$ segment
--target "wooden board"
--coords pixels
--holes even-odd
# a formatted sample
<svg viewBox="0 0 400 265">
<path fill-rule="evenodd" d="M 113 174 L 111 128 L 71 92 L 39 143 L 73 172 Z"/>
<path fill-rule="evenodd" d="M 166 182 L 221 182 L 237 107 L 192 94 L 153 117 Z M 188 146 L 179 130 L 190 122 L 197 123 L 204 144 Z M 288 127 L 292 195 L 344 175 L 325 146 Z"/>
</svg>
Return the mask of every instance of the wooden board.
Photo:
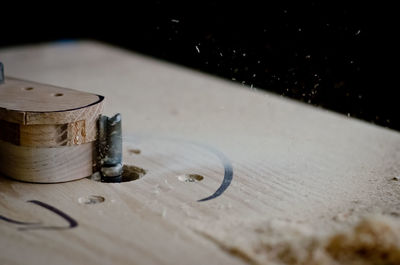
<svg viewBox="0 0 400 265">
<path fill-rule="evenodd" d="M 0 177 L 0 264 L 251 264 L 268 263 L 260 241 L 254 240 L 269 224 L 284 223 L 283 230 L 292 224 L 302 224 L 322 233 L 328 233 L 356 223 L 360 216 L 375 213 L 392 216 L 400 213 L 400 185 L 394 180 L 400 173 L 400 133 L 267 93 L 254 90 L 208 75 L 98 43 L 84 41 L 66 44 L 47 44 L 0 50 L 0 60 L 5 63 L 6 75 L 104 95 L 107 99 L 104 114 L 111 115 L 118 112 L 122 114 L 124 140 L 124 163 L 146 169 L 146 174 L 138 180 L 116 184 L 106 184 L 87 179 L 61 184 L 29 184 Z"/>
</svg>

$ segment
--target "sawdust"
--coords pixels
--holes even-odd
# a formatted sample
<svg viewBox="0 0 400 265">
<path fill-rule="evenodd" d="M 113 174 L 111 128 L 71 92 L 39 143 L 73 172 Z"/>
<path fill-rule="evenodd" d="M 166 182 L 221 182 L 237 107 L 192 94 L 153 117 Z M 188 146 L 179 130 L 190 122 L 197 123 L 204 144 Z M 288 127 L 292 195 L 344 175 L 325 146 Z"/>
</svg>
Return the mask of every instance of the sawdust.
<svg viewBox="0 0 400 265">
<path fill-rule="evenodd" d="M 384 216 L 374 216 L 365 218 L 355 225 L 327 235 L 318 234 L 312 227 L 288 222 L 272 222 L 251 231 L 245 228 L 229 238 L 221 241 L 212 236 L 212 241 L 217 244 L 228 253 L 237 257 L 249 264 L 299 265 L 400 265 L 400 221 L 396 218 Z M 240 236 L 246 232 L 247 237 Z"/>
<path fill-rule="evenodd" d="M 345 233 L 339 233 L 330 237 L 325 247 L 326 253 L 334 260 L 342 264 L 372 264 L 379 265 L 400 264 L 400 222 L 387 218 L 371 218 L 362 221 L 349 232 Z"/>
</svg>

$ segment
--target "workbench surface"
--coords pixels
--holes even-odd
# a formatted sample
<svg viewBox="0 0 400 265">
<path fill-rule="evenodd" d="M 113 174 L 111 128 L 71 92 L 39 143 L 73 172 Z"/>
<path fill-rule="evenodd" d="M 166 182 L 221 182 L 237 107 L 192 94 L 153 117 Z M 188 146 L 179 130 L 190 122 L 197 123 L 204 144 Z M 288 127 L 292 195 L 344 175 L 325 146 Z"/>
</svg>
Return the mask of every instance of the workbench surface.
<svg viewBox="0 0 400 265">
<path fill-rule="evenodd" d="M 175 65 L 99 43 L 88 41 L 42 44 L 0 50 L 0 59 L 5 65 L 5 75 L 95 93 L 106 96 L 105 115 L 111 115 L 118 112 L 122 114 L 124 142 L 124 163 L 147 171 L 139 180 L 112 184 L 86 179 L 60 184 L 40 184 L 22 183 L 0 176 L 0 264 L 255 264 L 264 263 L 266 253 L 260 244 L 259 236 L 266 228 L 286 230 L 288 226 L 305 226 L 320 234 L 331 233 L 356 223 L 363 216 L 372 214 L 395 215 L 400 211 L 400 184 L 395 181 L 400 174 L 400 133 L 271 94 L 246 87 L 239 84 Z"/>
</svg>

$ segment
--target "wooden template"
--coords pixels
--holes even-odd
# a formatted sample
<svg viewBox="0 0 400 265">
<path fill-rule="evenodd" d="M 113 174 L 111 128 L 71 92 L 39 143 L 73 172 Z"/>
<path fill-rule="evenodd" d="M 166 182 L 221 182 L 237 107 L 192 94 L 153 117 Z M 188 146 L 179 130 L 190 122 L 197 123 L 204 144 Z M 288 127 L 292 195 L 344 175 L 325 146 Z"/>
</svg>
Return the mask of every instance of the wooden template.
<svg viewBox="0 0 400 265">
<path fill-rule="evenodd" d="M 96 153 L 94 148 L 97 135 L 97 119 L 101 113 L 104 97 L 93 94 L 7 77 L 4 83 L 0 85 L 0 171 L 7 176 L 23 181 L 44 183 L 63 182 L 83 178 L 91 175 Z"/>
</svg>

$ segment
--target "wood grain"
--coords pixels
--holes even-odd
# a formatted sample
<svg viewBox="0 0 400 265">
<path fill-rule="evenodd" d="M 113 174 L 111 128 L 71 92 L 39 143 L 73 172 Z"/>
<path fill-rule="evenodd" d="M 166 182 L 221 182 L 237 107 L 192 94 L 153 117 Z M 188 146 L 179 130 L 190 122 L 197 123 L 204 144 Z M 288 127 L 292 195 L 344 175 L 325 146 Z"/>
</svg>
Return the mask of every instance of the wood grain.
<svg viewBox="0 0 400 265">
<path fill-rule="evenodd" d="M 47 183 L 54 183 L 70 181 L 90 176 L 93 172 L 94 150 L 95 146 L 95 142 L 78 145 L 53 148 L 46 148 L 19 146 L 6 142 L 0 140 L 0 172 L 15 179 L 28 182 Z"/>
<path fill-rule="evenodd" d="M 400 133 L 263 92 L 251 90 L 231 82 L 115 48 L 92 42 L 79 42 L 67 45 L 40 45 L 0 51 L 0 57 L 6 66 L 7 73 L 23 78 L 101 94 L 107 98 L 105 114 L 122 113 L 124 140 L 124 163 L 145 169 L 147 173 L 141 179 L 131 182 L 108 184 L 87 179 L 54 185 L 22 183 L 0 177 L 0 229 L 0 263 L 7 264 L 222 264 L 271 264 L 259 236 L 271 227 L 272 235 L 285 235 L 289 227 L 306 226 L 314 233 L 326 233 L 345 228 L 355 223 L 363 216 L 374 213 L 394 216 L 400 213 L 400 185 L 393 178 L 400 175 Z M 230 161 L 233 171 L 233 181 L 221 195 L 211 200 L 198 202 L 214 193 L 224 180 L 225 165 L 221 159 L 221 152 Z M 71 228 L 66 217 L 29 202 L 37 200 L 51 205 L 75 220 L 78 226 Z M 186 181 L 191 173 L 204 177 L 199 181 Z M 41 223 L 38 228 L 21 222 Z"/>
</svg>

